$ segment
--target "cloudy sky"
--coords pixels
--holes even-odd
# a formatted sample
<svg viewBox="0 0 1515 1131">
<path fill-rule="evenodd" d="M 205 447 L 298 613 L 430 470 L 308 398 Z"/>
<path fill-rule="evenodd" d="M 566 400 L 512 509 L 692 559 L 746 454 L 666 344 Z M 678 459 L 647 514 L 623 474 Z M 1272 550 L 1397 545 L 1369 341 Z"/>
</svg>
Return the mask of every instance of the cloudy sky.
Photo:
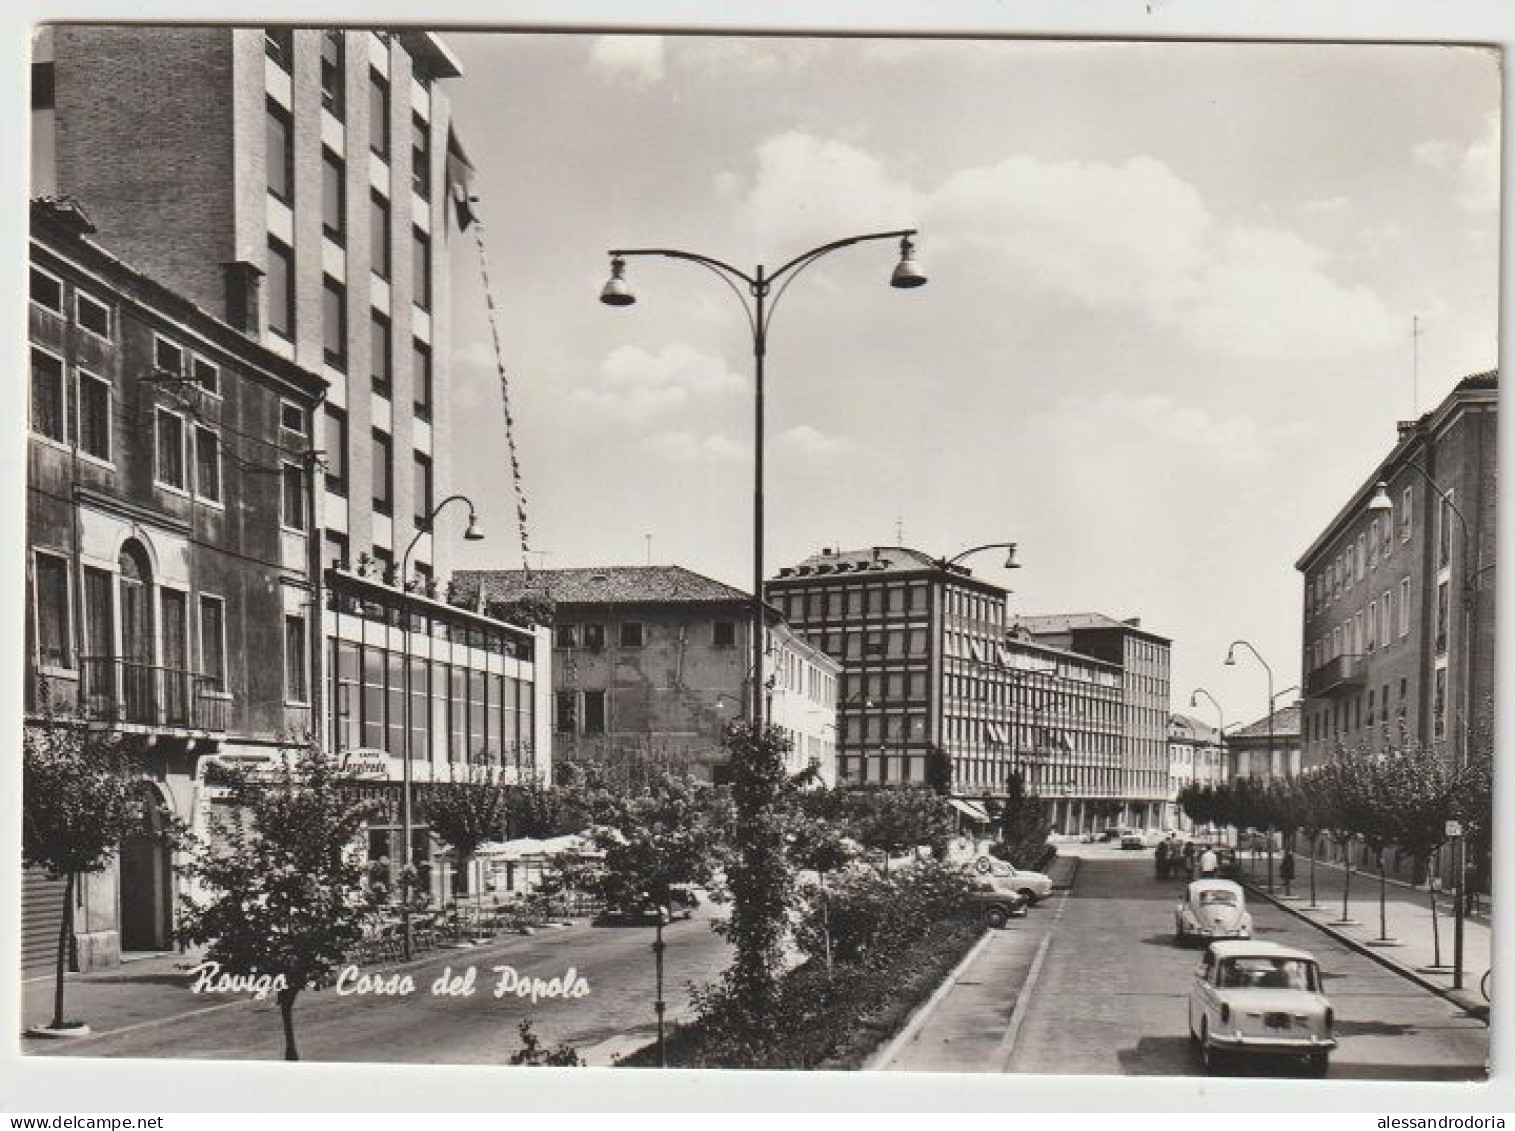
<svg viewBox="0 0 1515 1131">
<path fill-rule="evenodd" d="M 1300 552 L 1393 443 L 1395 421 L 1431 407 L 1459 377 L 1497 364 L 1498 57 L 1472 49 L 451 34 L 466 71 L 451 96 L 477 175 L 509 368 L 537 565 L 641 564 L 676 562 L 747 588 L 750 584 L 752 416 L 750 338 L 734 295 L 690 265 L 641 259 L 628 266 L 638 305 L 617 311 L 596 302 L 610 246 L 672 246 L 770 269 L 813 245 L 858 232 L 917 226 L 929 287 L 902 293 L 886 286 L 895 251 L 887 243 L 844 250 L 807 271 L 776 311 L 769 355 L 768 571 L 829 545 L 907 544 L 942 555 L 985 541 L 1019 541 L 1024 568 L 1009 576 L 986 554 L 977 571 L 1014 589 L 1011 611 L 1102 610 L 1172 636 L 1175 708 L 1200 684 L 1222 699 L 1230 722 L 1262 716 L 1265 701 L 1258 669 L 1219 665 L 1232 638 L 1249 638 L 1273 664 L 1280 689 L 1299 680 Z M 499 396 L 471 241 L 455 245 L 455 485 L 482 503 L 492 538 L 459 551 L 457 565 L 517 566 Z M 1411 326 L 1420 318 L 1418 404 Z"/>
</svg>

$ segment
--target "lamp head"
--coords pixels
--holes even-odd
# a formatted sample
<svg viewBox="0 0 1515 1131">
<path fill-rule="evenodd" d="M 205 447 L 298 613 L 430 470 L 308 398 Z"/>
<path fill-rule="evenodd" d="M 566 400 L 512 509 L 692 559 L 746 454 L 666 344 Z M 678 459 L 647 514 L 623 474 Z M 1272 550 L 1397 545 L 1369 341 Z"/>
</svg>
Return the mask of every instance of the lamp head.
<svg viewBox="0 0 1515 1131">
<path fill-rule="evenodd" d="M 898 289 L 911 289 L 926 285 L 928 278 L 914 258 L 914 243 L 908 235 L 901 239 L 901 256 L 893 272 L 890 282 L 891 286 Z"/>
<path fill-rule="evenodd" d="M 1197 697 L 1197 692 L 1191 694 L 1189 705 L 1192 708 L 1197 708 L 1198 704 Z"/>
<path fill-rule="evenodd" d="M 482 541 L 485 537 L 476 514 L 471 509 L 468 524 L 463 536 L 465 541 Z"/>
<path fill-rule="evenodd" d="M 632 305 L 636 300 L 635 296 L 624 279 L 625 261 L 619 256 L 613 256 L 611 262 L 611 276 L 602 289 L 600 301 L 607 305 L 619 307 Z"/>
<path fill-rule="evenodd" d="M 1383 482 L 1378 482 L 1375 487 L 1374 492 L 1367 505 L 1367 512 L 1372 513 L 1392 513 L 1394 508 L 1388 493 L 1387 484 Z"/>
<path fill-rule="evenodd" d="M 1016 559 L 1017 547 L 1018 543 L 1010 543 L 1007 548 L 1007 553 L 1003 568 L 1008 570 L 1020 568 L 1020 564 Z"/>
<path fill-rule="evenodd" d="M 1235 649 L 1234 643 L 1228 650 L 1226 657 L 1224 661 L 1224 666 L 1235 666 L 1235 657 L 1234 653 Z"/>
</svg>

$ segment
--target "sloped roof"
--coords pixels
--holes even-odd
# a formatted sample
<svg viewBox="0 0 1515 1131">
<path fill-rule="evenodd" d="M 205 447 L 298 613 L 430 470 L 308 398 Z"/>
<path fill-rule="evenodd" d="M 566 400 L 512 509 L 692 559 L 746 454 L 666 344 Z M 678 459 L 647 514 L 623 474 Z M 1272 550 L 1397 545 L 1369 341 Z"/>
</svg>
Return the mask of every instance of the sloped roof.
<svg viewBox="0 0 1515 1131">
<path fill-rule="evenodd" d="M 864 572 L 917 572 L 940 567 L 940 560 L 921 551 L 906 547 L 892 546 L 879 546 L 851 550 L 829 549 L 813 554 L 794 565 L 782 568 L 774 580 L 787 580 L 799 575 L 807 577 Z"/>
<path fill-rule="evenodd" d="M 1294 703 L 1273 713 L 1273 737 L 1298 737 L 1301 732 L 1301 711 L 1299 703 Z M 1228 737 L 1233 740 L 1240 738 L 1266 738 L 1269 732 L 1268 717 L 1264 718 L 1232 732 Z"/>
<path fill-rule="evenodd" d="M 465 594 L 476 595 L 481 585 L 487 600 L 514 600 L 528 595 L 540 597 L 544 591 L 559 605 L 620 603 L 663 604 L 751 602 L 751 594 L 677 565 L 655 566 L 623 566 L 530 570 L 459 570 L 454 573 L 455 582 Z"/>
<path fill-rule="evenodd" d="M 1170 738 L 1185 739 L 1204 744 L 1217 744 L 1219 739 L 1218 730 L 1193 717 L 1175 712 L 1171 714 L 1169 732 Z"/>
</svg>

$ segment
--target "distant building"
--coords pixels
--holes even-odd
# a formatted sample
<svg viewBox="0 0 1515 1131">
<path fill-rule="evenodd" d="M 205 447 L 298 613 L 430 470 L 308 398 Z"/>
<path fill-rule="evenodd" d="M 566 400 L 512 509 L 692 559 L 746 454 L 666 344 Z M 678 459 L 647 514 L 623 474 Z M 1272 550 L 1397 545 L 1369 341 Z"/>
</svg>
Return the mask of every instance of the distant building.
<svg viewBox="0 0 1515 1131">
<path fill-rule="evenodd" d="M 151 826 L 160 808 L 201 834 L 210 808 L 205 769 L 218 761 L 266 755 L 312 728 L 316 561 L 311 538 L 311 429 L 325 383 L 102 249 L 83 210 L 56 199 L 31 205 L 29 438 L 27 446 L 26 708 L 31 724 L 38 722 L 41 695 L 88 727 L 120 732 L 145 762 L 143 830 L 127 840 L 109 871 L 84 878 L 75 921 L 74 966 L 86 970 L 116 962 L 121 952 L 170 949 L 178 885 L 171 853 Z M 60 927 L 62 885 L 28 871 L 23 900 L 23 960 L 28 964 L 52 960 Z"/>
<path fill-rule="evenodd" d="M 1170 640 L 1141 627 L 1139 617 L 1122 621 L 1097 613 L 1074 613 L 1019 617 L 1015 626 L 1039 642 L 1102 660 L 1121 669 L 1121 760 L 1119 789 L 1125 808 L 1122 819 L 1128 825 L 1145 828 L 1162 827 L 1173 812 L 1169 796 L 1168 739 L 1171 714 L 1170 691 Z"/>
<path fill-rule="evenodd" d="M 1189 785 L 1214 787 L 1229 781 L 1229 768 L 1224 748 L 1217 730 L 1189 716 L 1175 713 L 1171 716 L 1168 741 L 1169 763 L 1169 798 L 1173 805 L 1173 822 L 1168 826 L 1187 830 L 1193 824 L 1183 813 L 1178 804 L 1178 794 Z"/>
<path fill-rule="evenodd" d="M 1303 721 L 1306 764 L 1321 764 L 1338 745 L 1399 743 L 1402 738 L 1459 750 L 1464 723 L 1474 731 L 1491 727 L 1495 684 L 1495 599 L 1498 373 L 1488 372 L 1464 378 L 1440 405 L 1413 421 L 1401 422 L 1396 444 L 1362 482 L 1296 563 L 1304 584 L 1302 658 L 1306 697 Z"/>
<path fill-rule="evenodd" d="M 727 756 L 719 745 L 725 724 L 743 716 L 751 695 L 750 666 L 753 611 L 751 595 L 677 565 L 543 570 L 459 571 L 454 584 L 465 597 L 489 603 L 545 598 L 553 602 L 553 728 L 559 761 L 597 764 L 630 781 L 662 769 L 688 771 L 714 781 L 727 778 Z M 789 630 L 776 613 L 769 611 L 762 687 L 769 722 L 785 731 L 792 743 L 790 770 L 794 773 L 814 765 L 824 781 L 835 781 L 836 705 L 839 665 Z"/>
<path fill-rule="evenodd" d="M 1302 706 L 1297 703 L 1276 710 L 1270 720 L 1266 717 L 1228 733 L 1225 746 L 1228 774 L 1231 779 L 1278 780 L 1298 777 L 1303 767 L 1300 723 Z"/>
</svg>

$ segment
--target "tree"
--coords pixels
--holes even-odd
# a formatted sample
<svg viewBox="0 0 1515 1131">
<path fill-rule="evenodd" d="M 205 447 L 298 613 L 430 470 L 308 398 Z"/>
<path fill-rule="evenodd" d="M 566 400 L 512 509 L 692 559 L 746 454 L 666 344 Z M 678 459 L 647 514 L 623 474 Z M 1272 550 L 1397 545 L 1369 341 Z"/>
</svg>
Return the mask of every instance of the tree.
<svg viewBox="0 0 1515 1131">
<path fill-rule="evenodd" d="M 1331 759 L 1314 772 L 1311 779 L 1316 788 L 1322 811 L 1323 830 L 1341 849 L 1343 857 L 1344 879 L 1341 923 L 1349 921 L 1350 880 L 1353 872 L 1350 847 L 1358 832 L 1357 828 L 1360 805 L 1357 795 L 1360 788 L 1358 759 L 1343 746 L 1339 744 Z"/>
<path fill-rule="evenodd" d="M 734 962 L 727 974 L 727 989 L 757 1017 L 767 1017 L 775 1000 L 776 982 L 793 894 L 792 872 L 785 851 L 785 761 L 791 744 L 781 729 L 737 719 L 726 726 L 722 743 L 729 756 L 732 773 L 731 795 L 734 806 L 732 833 L 734 852 L 727 871 L 734 906 L 727 928 L 736 952 Z"/>
<path fill-rule="evenodd" d="M 1288 797 L 1287 802 L 1290 807 L 1296 833 L 1303 834 L 1309 844 L 1310 878 L 1310 907 L 1317 907 L 1316 864 L 1320 838 L 1328 822 L 1329 813 L 1319 787 L 1310 772 L 1288 782 Z"/>
<path fill-rule="evenodd" d="M 995 852 L 1018 867 L 1031 868 L 1038 866 L 1052 828 L 1043 799 L 1026 791 L 1023 773 L 1017 772 L 1011 776 L 1007 793 L 1002 799 L 985 796 L 984 803 L 999 839 Z"/>
<path fill-rule="evenodd" d="M 144 820 L 142 795 L 137 791 L 141 773 L 121 737 L 88 730 L 82 722 L 57 715 L 49 704 L 39 721 L 27 725 L 23 732 L 23 860 L 26 865 L 45 869 L 50 878 L 64 880 L 63 911 L 55 962 L 54 1013 L 49 1029 L 74 1028 L 64 1017 L 64 990 L 68 951 L 73 932 L 75 891 L 81 875 L 102 872 L 116 855 L 123 839 L 151 823 Z M 48 703 L 45 687 L 40 698 Z"/>
<path fill-rule="evenodd" d="M 362 935 L 363 923 L 374 910 L 355 847 L 365 821 L 379 813 L 379 803 L 356 800 L 351 780 L 334 757 L 312 748 L 282 751 L 277 759 L 261 766 L 226 771 L 220 780 L 230 787 L 228 813 L 212 821 L 218 843 L 200 842 L 183 871 L 206 895 L 204 902 L 184 895 L 179 934 L 184 942 L 207 944 L 205 959 L 217 963 L 221 974 L 271 978 L 283 1025 L 286 1060 L 298 1060 L 292 1010 L 301 991 L 327 986 Z"/>
<path fill-rule="evenodd" d="M 1096 821 L 1102 820 L 1106 826 L 1123 811 L 1123 803 L 1112 798 L 1095 799 L 1087 805 L 1087 810 Z"/>
<path fill-rule="evenodd" d="M 641 794 L 612 801 L 590 837 L 604 853 L 603 861 L 571 867 L 564 872 L 574 885 L 599 895 L 609 908 L 635 915 L 650 911 L 655 924 L 656 1010 L 660 1064 L 664 1064 L 663 926 L 674 902 L 674 889 L 680 885 L 708 885 L 718 863 L 719 821 L 713 789 L 687 779 L 665 774 Z"/>
<path fill-rule="evenodd" d="M 953 831 L 951 810 L 946 800 L 929 790 L 919 787 L 876 787 L 842 791 L 842 818 L 852 837 L 864 846 L 883 853 L 886 871 L 889 856 L 928 845 L 938 857 L 943 854 Z"/>
<path fill-rule="evenodd" d="M 509 788 L 503 780 L 500 767 L 492 762 L 468 762 L 459 773 L 459 762 L 449 762 L 449 781 L 424 783 L 416 789 L 418 803 L 433 833 L 453 850 L 457 874 L 467 888 L 471 859 L 481 844 L 505 837 L 510 806 Z"/>
<path fill-rule="evenodd" d="M 1393 842 L 1413 857 L 1419 869 L 1426 872 L 1433 937 L 1433 965 L 1441 966 L 1440 940 L 1436 898 L 1436 883 L 1430 880 L 1430 863 L 1447 840 L 1446 823 L 1453 819 L 1466 786 L 1467 769 L 1456 765 L 1435 749 L 1419 743 L 1412 743 L 1395 752 L 1393 771 L 1385 776 L 1385 800 L 1393 826 Z"/>
</svg>

